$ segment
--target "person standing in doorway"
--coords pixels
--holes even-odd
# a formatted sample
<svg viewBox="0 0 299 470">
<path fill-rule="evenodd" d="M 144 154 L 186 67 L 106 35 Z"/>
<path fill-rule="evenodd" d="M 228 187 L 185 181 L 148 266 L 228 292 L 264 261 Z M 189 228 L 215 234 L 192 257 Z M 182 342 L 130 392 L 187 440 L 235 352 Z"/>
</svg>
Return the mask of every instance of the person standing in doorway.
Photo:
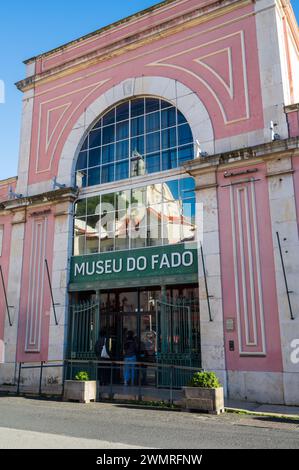
<svg viewBox="0 0 299 470">
<path fill-rule="evenodd" d="M 104 363 L 110 361 L 109 346 L 109 340 L 106 329 L 102 328 L 99 333 L 99 337 L 95 345 L 95 353 L 97 360 L 101 362 L 98 366 L 98 380 L 100 385 L 107 385 L 109 382 L 110 372 L 108 362 L 106 366 Z"/>
<path fill-rule="evenodd" d="M 133 331 L 129 330 L 127 333 L 126 339 L 124 345 L 124 360 L 125 364 L 124 373 L 124 385 L 128 385 L 130 380 L 131 385 L 134 385 L 135 377 L 135 364 L 137 360 L 138 347 Z"/>
</svg>

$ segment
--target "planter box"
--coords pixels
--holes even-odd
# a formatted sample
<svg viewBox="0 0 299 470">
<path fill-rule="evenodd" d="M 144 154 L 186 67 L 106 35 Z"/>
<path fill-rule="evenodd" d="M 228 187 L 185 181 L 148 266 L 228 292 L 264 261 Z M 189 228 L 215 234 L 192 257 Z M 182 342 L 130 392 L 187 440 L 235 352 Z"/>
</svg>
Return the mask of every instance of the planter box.
<svg viewBox="0 0 299 470">
<path fill-rule="evenodd" d="M 88 381 L 66 380 L 64 386 L 64 401 L 77 401 L 81 403 L 89 403 L 92 401 L 96 401 L 96 381 Z"/>
<path fill-rule="evenodd" d="M 219 414 L 224 412 L 224 398 L 223 387 L 217 388 L 186 387 L 184 387 L 185 399 L 185 407 L 190 410 L 195 410 L 206 411 L 212 414 Z"/>
</svg>

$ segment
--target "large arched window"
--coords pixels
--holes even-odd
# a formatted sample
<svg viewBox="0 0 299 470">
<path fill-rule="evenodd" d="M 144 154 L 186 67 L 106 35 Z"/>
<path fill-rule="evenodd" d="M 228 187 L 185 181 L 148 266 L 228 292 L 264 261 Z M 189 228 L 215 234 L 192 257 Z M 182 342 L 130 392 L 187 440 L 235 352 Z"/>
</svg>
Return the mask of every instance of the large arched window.
<svg viewBox="0 0 299 470">
<path fill-rule="evenodd" d="M 110 182 L 176 168 L 182 163 L 194 157 L 194 150 L 192 133 L 190 127 L 182 113 L 171 103 L 156 98 L 144 97 L 129 100 L 118 104 L 101 117 L 89 132 L 79 154 L 76 168 L 77 182 L 78 186 L 87 187 Z"/>
</svg>

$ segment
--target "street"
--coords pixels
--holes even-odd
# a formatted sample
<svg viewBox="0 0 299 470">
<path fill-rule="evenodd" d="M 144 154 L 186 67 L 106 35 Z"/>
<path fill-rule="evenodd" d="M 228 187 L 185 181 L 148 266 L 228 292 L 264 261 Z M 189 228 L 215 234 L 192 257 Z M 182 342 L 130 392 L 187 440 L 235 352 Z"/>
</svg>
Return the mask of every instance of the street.
<svg viewBox="0 0 299 470">
<path fill-rule="evenodd" d="M 241 449 L 276 448 L 299 449 L 299 421 L 286 420 L 267 417 L 242 415 L 230 413 L 218 416 L 161 410 L 143 409 L 108 403 L 94 403 L 85 405 L 19 397 L 0 397 L 0 449 L 30 448 L 49 449 L 125 449 L 129 448 L 180 449 L 218 449 L 228 448 Z"/>
</svg>

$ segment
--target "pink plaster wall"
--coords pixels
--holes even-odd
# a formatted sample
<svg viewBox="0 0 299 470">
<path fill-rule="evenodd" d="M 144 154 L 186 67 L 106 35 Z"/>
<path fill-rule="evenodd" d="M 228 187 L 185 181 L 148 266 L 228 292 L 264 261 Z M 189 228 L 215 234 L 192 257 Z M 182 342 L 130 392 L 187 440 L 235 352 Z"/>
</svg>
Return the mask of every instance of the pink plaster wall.
<svg viewBox="0 0 299 470">
<path fill-rule="evenodd" d="M 7 288 L 9 269 L 9 262 L 11 247 L 11 234 L 12 224 L 11 226 L 12 217 L 9 213 L 4 215 L 0 215 L 0 226 L 3 231 L 2 248 L 2 252 L 0 249 L 0 265 L 1 265 L 3 274 L 5 287 L 7 292 Z M 4 338 L 4 330 L 5 320 L 7 313 L 2 283 L 0 278 L 0 340 Z M 6 181 L 0 181 L 0 203 L 4 201 L 8 200 L 8 196 L 9 186 L 13 186 L 12 187 L 14 191 L 16 184 L 16 180 L 12 180 Z M 2 356 L 0 350 L 0 358 Z"/>
<path fill-rule="evenodd" d="M 282 359 L 274 263 L 268 190 L 265 164 L 260 164 L 253 167 L 258 170 L 251 178 L 257 180 L 252 183 L 246 182 L 248 176 L 224 177 L 224 172 L 219 173 L 218 178 L 219 217 L 220 229 L 221 264 L 224 318 L 226 361 L 228 370 L 264 371 L 282 372 Z M 234 319 L 235 331 L 226 331 L 227 319 Z M 229 351 L 229 341 L 234 341 L 235 351 Z M 234 171 L 239 172 L 250 167 L 245 167 Z M 246 326 L 248 330 L 246 337 Z M 263 334 L 265 339 L 263 344 Z"/>
<path fill-rule="evenodd" d="M 289 129 L 289 136 L 292 137 L 298 137 L 299 135 L 299 111 L 295 111 L 287 113 L 287 118 Z"/>
<path fill-rule="evenodd" d="M 91 65 L 87 69 L 76 71 L 70 75 L 42 85 L 37 85 L 35 89 L 29 180 L 30 184 L 47 180 L 57 174 L 60 156 L 64 145 L 75 123 L 89 105 L 106 91 L 127 78 L 138 76 L 160 76 L 167 77 L 180 81 L 194 91 L 206 106 L 212 122 L 216 139 L 223 138 L 263 128 L 263 118 L 255 21 L 253 6 L 249 5 L 165 38 L 160 39 L 119 56 Z M 60 52 L 40 59 L 43 63 L 43 69 L 60 65 L 65 61 L 80 57 L 92 48 L 98 48 L 117 39 L 122 35 L 137 32 L 159 21 L 163 18 L 169 18 L 169 14 L 178 15 L 197 6 L 208 4 L 211 2 L 186 1 L 182 0 L 163 8 L 159 14 L 154 12 L 148 17 L 139 19 L 101 34 L 97 37 L 87 39 Z"/>
<path fill-rule="evenodd" d="M 0 251 L 0 266 L 1 264 L 3 274 L 5 287 L 7 292 L 7 288 L 9 269 L 9 263 L 11 244 L 11 227 L 12 229 L 11 220 L 11 215 L 0 216 L 0 227 L 3 228 L 2 253 Z M 2 283 L 0 278 L 0 340 L 4 338 L 4 330 L 5 320 L 7 313 Z"/>
<path fill-rule="evenodd" d="M 31 211 L 28 213 L 25 234 L 24 247 L 25 245 L 22 278 L 18 334 L 17 362 L 33 362 L 46 361 L 48 357 L 49 329 L 51 306 L 51 297 L 45 267 L 45 259 L 48 259 L 50 274 L 52 270 L 54 226 L 54 216 L 50 209 L 44 208 L 45 213 L 35 214 Z"/>
</svg>

